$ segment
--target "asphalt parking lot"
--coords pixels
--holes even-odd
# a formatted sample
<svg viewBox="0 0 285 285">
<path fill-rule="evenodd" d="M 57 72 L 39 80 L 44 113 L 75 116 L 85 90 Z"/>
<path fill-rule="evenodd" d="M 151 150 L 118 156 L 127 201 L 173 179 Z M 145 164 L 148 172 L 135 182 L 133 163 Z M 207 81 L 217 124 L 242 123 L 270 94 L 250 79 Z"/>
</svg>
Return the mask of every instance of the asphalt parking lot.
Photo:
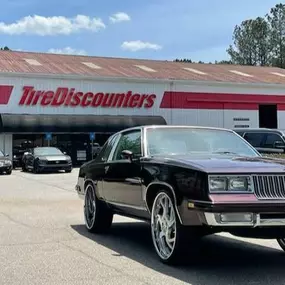
<svg viewBox="0 0 285 285">
<path fill-rule="evenodd" d="M 106 236 L 96 236 L 87 233 L 83 225 L 82 201 L 77 198 L 74 188 L 79 170 L 75 169 L 71 174 L 62 173 L 37 175 L 14 170 L 11 176 L 0 176 L 0 285 L 23 284 L 90 284 L 103 285 L 110 284 L 156 284 L 230 285 L 261 284 L 285 284 L 285 255 L 281 250 L 275 240 L 264 241 L 240 239 L 227 235 L 208 237 L 203 242 L 203 250 L 195 261 L 180 267 L 170 267 L 162 264 L 156 259 L 152 246 L 148 224 L 121 217 L 116 217 L 110 234 Z"/>
</svg>

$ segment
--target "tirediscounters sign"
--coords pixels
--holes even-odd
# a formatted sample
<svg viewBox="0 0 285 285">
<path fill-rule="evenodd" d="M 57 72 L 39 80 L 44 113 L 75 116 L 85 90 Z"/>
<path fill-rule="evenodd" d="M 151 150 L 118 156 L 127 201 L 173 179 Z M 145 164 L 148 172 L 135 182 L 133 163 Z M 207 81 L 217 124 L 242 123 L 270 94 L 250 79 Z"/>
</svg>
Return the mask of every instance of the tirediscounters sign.
<svg viewBox="0 0 285 285">
<path fill-rule="evenodd" d="M 26 106 L 34 106 L 39 105 L 43 107 L 51 106 L 54 107 L 59 107 L 63 106 L 68 107 L 91 107 L 128 108 L 151 108 L 154 104 L 156 98 L 156 94 L 148 94 L 134 93 L 131 91 L 124 93 L 106 93 L 100 92 L 96 93 L 90 92 L 81 92 L 74 89 L 76 88 L 70 88 L 60 87 L 55 90 L 57 91 L 45 90 L 37 90 L 32 86 L 23 86 L 23 92 L 19 101 L 19 105 Z"/>
</svg>

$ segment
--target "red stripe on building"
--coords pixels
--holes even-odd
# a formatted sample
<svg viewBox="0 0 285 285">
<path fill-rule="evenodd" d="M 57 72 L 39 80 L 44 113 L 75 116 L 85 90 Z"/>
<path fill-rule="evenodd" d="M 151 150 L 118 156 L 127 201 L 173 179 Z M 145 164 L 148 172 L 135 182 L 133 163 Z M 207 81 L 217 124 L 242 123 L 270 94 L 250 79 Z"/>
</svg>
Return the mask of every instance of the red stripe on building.
<svg viewBox="0 0 285 285">
<path fill-rule="evenodd" d="M 285 110 L 285 95 L 269 95 L 247 94 L 219 93 L 189 92 L 165 91 L 159 108 L 179 109 L 213 109 L 244 110 L 259 110 L 259 104 L 277 104 L 278 110 Z"/>
<path fill-rule="evenodd" d="M 7 105 L 11 96 L 13 90 L 13 86 L 5 85 L 0 85 L 0 105 Z"/>
</svg>

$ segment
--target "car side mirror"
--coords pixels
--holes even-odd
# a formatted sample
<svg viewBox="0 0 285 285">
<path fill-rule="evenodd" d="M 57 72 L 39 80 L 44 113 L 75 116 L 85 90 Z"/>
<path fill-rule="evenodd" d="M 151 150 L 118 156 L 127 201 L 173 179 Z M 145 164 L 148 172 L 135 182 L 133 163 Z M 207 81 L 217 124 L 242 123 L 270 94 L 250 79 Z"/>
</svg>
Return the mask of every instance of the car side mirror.
<svg viewBox="0 0 285 285">
<path fill-rule="evenodd" d="M 9 157 L 9 154 L 5 154 L 6 157 Z"/>
<path fill-rule="evenodd" d="M 129 159 L 131 162 L 133 158 L 133 152 L 128 150 L 123 150 L 121 153 L 121 154 L 125 159 Z"/>
<path fill-rule="evenodd" d="M 62 153 L 65 155 L 68 153 L 64 152 Z"/>
<path fill-rule="evenodd" d="M 282 149 L 285 148 L 285 144 L 281 141 L 276 141 L 275 143 L 274 141 L 273 147 L 278 149 Z"/>
</svg>

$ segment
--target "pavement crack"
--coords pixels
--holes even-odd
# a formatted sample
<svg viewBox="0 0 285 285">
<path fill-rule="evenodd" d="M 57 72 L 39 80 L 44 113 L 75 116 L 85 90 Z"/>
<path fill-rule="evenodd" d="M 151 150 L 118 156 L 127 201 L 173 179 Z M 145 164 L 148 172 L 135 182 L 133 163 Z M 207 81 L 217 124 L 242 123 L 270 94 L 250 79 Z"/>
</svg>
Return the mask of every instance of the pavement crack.
<svg viewBox="0 0 285 285">
<path fill-rule="evenodd" d="M 7 218 L 9 220 L 14 223 L 28 228 L 32 228 L 33 229 L 37 227 L 32 226 L 22 222 L 18 221 L 14 219 L 9 215 L 3 212 L 0 212 L 0 214 Z"/>
<path fill-rule="evenodd" d="M 9 215 L 3 212 L 0 212 L 0 216 L 1 215 L 5 217 L 10 221 L 18 225 L 31 229 L 48 230 L 65 230 L 70 235 L 75 238 L 76 238 L 75 235 L 71 229 L 67 226 L 55 227 L 49 228 L 45 228 L 41 226 L 37 227 L 37 226 L 30 225 L 20 221 L 16 220 Z"/>
<path fill-rule="evenodd" d="M 125 271 L 121 270 L 116 267 L 105 263 L 99 260 L 93 256 L 88 254 L 85 252 L 81 250 L 68 245 L 63 243 L 62 241 L 59 241 L 60 244 L 65 247 L 73 251 L 83 255 L 88 258 L 92 260 L 97 262 L 98 263 L 111 269 L 112 269 L 119 274 L 121 274 L 129 277 L 133 279 L 135 280 L 133 281 L 138 281 L 142 283 L 143 284 L 147 285 L 151 285 L 151 284 L 147 282 L 140 278 L 134 276 L 130 274 Z"/>
<path fill-rule="evenodd" d="M 24 175 L 19 174 L 17 175 L 24 179 L 31 181 L 31 180 L 37 183 L 42 185 L 43 184 L 47 186 L 52 186 L 50 187 L 56 188 L 62 191 L 69 192 L 74 192 L 74 191 L 70 189 L 66 189 L 53 184 L 51 184 L 41 180 L 42 181 L 38 181 L 38 180 L 31 177 L 24 176 Z"/>
</svg>

